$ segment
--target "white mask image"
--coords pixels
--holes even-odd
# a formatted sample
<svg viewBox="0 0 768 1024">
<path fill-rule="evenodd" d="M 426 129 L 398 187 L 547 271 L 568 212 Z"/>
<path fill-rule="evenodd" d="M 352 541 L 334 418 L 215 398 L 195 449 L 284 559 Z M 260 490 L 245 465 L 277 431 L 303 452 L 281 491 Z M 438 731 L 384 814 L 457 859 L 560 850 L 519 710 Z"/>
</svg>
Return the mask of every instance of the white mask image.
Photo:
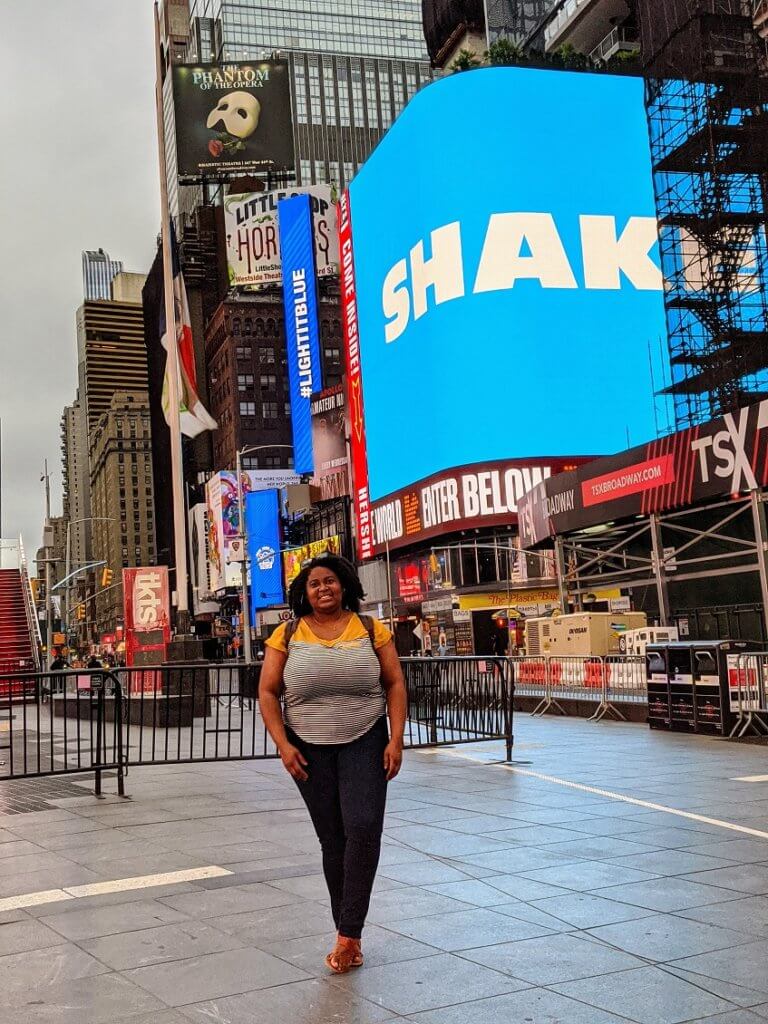
<svg viewBox="0 0 768 1024">
<path fill-rule="evenodd" d="M 248 139 L 255 131 L 259 122 L 261 105 L 253 95 L 244 91 L 234 91 L 222 97 L 209 115 L 206 126 L 210 129 L 217 127 L 222 124 L 229 134 L 240 139 Z"/>
</svg>

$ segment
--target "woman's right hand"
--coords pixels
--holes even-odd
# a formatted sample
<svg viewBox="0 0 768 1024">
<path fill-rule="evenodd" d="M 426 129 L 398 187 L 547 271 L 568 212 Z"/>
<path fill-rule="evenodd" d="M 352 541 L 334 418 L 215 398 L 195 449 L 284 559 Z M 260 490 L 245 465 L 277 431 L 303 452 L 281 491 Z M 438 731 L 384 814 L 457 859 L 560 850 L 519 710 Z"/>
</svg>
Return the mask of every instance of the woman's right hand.
<svg viewBox="0 0 768 1024">
<path fill-rule="evenodd" d="M 287 771 L 298 781 L 305 781 L 309 778 L 307 772 L 304 770 L 308 763 L 298 748 L 290 744 L 286 744 L 279 751 L 282 762 Z"/>
</svg>

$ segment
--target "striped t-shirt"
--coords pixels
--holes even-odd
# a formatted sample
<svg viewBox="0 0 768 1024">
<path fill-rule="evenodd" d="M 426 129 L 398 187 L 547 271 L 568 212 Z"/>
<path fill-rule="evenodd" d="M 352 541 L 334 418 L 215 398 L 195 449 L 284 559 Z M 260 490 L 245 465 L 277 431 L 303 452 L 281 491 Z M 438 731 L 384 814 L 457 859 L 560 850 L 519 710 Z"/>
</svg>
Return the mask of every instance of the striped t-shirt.
<svg viewBox="0 0 768 1024">
<path fill-rule="evenodd" d="M 366 627 L 359 617 L 353 613 L 342 634 L 331 641 L 317 637 L 305 619 L 301 619 L 286 648 L 285 637 L 287 624 L 280 625 L 265 643 L 269 646 L 288 655 L 283 674 L 285 723 L 305 742 L 324 745 L 350 742 L 365 734 L 386 711 L 386 702 L 381 680 L 380 664 L 376 652 L 393 638 L 391 633 L 379 620 L 373 619 L 373 647 Z"/>
</svg>

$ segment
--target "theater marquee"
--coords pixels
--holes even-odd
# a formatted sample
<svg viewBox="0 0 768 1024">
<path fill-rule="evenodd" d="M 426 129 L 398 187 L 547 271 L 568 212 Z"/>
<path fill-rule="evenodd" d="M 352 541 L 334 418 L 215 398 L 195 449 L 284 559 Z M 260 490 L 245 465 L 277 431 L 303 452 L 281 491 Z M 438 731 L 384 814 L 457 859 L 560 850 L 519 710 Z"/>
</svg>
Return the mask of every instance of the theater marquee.
<svg viewBox="0 0 768 1024">
<path fill-rule="evenodd" d="M 519 503 L 525 494 L 554 475 L 581 464 L 587 460 L 568 457 L 553 460 L 541 459 L 487 462 L 454 468 L 434 475 L 371 504 L 371 531 L 374 555 L 384 551 L 387 544 L 394 549 L 451 532 L 492 526 L 516 524 Z"/>
</svg>

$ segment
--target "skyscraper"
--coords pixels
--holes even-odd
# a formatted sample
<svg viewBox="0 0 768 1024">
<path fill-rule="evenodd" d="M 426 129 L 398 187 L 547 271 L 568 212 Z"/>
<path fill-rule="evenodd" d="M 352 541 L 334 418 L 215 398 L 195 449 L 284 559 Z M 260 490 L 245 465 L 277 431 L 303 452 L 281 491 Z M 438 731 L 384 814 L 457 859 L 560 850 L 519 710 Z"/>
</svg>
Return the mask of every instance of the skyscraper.
<svg viewBox="0 0 768 1024">
<path fill-rule="evenodd" d="M 269 0 L 190 0 L 190 24 L 186 58 L 188 63 L 257 60 L 276 51 L 285 56 L 289 66 L 296 161 L 295 180 L 300 185 L 332 182 L 344 188 L 411 97 L 432 77 L 422 25 L 421 0 L 377 4 L 369 0 Z M 172 216 L 189 216 L 202 199 L 201 186 L 177 187 L 174 145 L 167 132 L 173 117 L 170 100 L 170 80 L 166 77 L 164 92 L 169 199 Z M 165 62 L 173 60 L 170 42 L 164 42 Z"/>
<path fill-rule="evenodd" d="M 96 251 L 83 251 L 82 256 L 83 280 L 83 292 L 85 301 L 107 300 L 111 299 L 111 284 L 115 275 L 121 272 L 123 267 L 122 262 L 111 260 L 106 252 L 101 248 Z"/>
</svg>

